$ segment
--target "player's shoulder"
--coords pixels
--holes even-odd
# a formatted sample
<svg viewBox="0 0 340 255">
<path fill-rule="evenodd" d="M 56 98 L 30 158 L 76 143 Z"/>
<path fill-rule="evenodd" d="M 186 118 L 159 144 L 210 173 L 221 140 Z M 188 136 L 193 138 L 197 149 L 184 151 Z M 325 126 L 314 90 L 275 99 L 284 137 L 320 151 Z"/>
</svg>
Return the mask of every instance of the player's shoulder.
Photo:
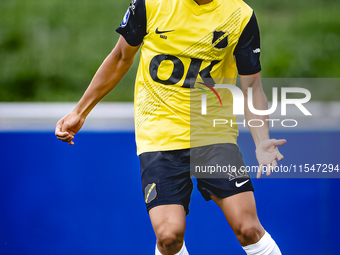
<svg viewBox="0 0 340 255">
<path fill-rule="evenodd" d="M 145 2 L 146 11 L 147 19 L 149 24 L 155 22 L 156 19 L 167 16 L 171 13 L 171 11 L 176 3 L 176 1 L 182 1 L 180 0 L 144 0 Z"/>
<path fill-rule="evenodd" d="M 162 2 L 161 0 L 144 0 L 146 4 L 150 5 L 151 7 L 151 5 L 156 6 L 160 5 Z"/>
<path fill-rule="evenodd" d="M 243 15 L 247 16 L 251 16 L 253 12 L 253 10 L 245 1 L 241 0 L 229 0 L 235 3 L 234 4 L 240 8 L 243 14 Z"/>
<path fill-rule="evenodd" d="M 236 9 L 240 10 L 241 24 L 242 31 L 244 28 L 250 20 L 254 13 L 253 9 L 244 1 L 242 0 L 228 0 L 234 3 L 233 4 L 236 8 Z"/>
<path fill-rule="evenodd" d="M 172 5 L 174 1 L 181 1 L 179 0 L 165 0 L 167 1 L 161 0 L 143 0 L 145 1 L 145 5 L 147 8 L 147 10 L 151 11 L 164 10 L 168 8 Z"/>
<path fill-rule="evenodd" d="M 145 13 L 145 0 L 132 0 L 129 7 L 128 11 L 132 13 L 132 15 L 135 15 L 135 13 Z"/>
</svg>

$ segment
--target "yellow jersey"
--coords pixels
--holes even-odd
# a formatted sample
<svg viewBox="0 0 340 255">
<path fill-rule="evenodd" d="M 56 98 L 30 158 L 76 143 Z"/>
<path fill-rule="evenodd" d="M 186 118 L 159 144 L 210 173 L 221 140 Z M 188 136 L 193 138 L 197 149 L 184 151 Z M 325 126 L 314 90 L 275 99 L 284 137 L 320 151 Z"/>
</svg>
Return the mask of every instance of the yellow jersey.
<svg viewBox="0 0 340 255">
<path fill-rule="evenodd" d="M 145 152 L 175 150 L 220 143 L 237 143 L 238 125 L 228 126 L 218 129 L 214 128 L 212 121 L 222 114 L 227 119 L 236 123 L 236 118 L 232 110 L 232 96 L 229 90 L 221 89 L 214 89 L 214 84 L 221 83 L 236 84 L 237 72 L 244 75 L 257 73 L 261 70 L 259 55 L 260 44 L 258 27 L 253 11 L 247 4 L 240 0 L 214 0 L 207 4 L 199 5 L 193 0 L 133 0 L 128 9 L 121 24 L 116 31 L 124 37 L 128 44 L 135 46 L 141 45 L 141 50 L 139 66 L 136 78 L 134 99 L 135 111 L 135 130 L 138 155 Z M 209 93 L 207 102 L 209 114 L 203 116 L 200 111 L 201 95 Z"/>
</svg>

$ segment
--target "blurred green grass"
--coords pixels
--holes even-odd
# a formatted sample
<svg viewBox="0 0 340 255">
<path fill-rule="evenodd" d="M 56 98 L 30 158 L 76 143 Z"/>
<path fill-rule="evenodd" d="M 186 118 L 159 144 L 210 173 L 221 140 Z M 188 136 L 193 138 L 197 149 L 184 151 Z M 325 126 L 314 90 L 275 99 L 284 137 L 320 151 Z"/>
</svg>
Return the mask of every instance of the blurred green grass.
<svg viewBox="0 0 340 255">
<path fill-rule="evenodd" d="M 130 0 L 117 0 L 113 1 L 103 0 L 92 1 L 86 0 L 75 0 L 71 1 L 59 0 L 30 0 L 0 0 L 0 101 L 78 101 L 100 64 L 113 48 L 118 39 L 115 29 L 120 23 L 129 4 Z M 247 3 L 254 8 L 260 25 L 262 41 L 262 76 L 267 77 L 295 78 L 306 77 L 311 78 L 316 77 L 335 78 L 340 77 L 340 20 L 339 16 L 340 2 L 336 0 L 311 1 L 303 0 L 264 0 L 260 1 L 248 0 Z M 103 100 L 107 101 L 132 101 L 135 76 L 139 59 L 137 55 L 133 66 L 117 87 Z M 313 93 L 313 99 L 320 100 L 338 100 L 339 93 L 333 91 L 323 97 L 324 93 Z"/>
</svg>

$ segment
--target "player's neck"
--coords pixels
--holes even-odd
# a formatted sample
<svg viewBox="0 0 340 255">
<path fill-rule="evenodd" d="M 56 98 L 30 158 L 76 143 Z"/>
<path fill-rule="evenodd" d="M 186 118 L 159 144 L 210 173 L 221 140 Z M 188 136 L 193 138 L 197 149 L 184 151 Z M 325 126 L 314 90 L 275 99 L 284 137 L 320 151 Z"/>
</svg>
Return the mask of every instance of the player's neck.
<svg viewBox="0 0 340 255">
<path fill-rule="evenodd" d="M 202 5 L 207 4 L 213 1 L 214 0 L 194 0 L 198 5 Z"/>
</svg>

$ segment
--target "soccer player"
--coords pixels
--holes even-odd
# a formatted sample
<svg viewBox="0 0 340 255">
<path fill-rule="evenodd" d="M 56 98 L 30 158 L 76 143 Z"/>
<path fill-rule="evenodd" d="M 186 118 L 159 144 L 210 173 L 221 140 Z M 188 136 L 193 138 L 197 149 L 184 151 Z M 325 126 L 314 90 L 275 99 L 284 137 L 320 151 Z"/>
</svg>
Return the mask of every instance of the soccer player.
<svg viewBox="0 0 340 255">
<path fill-rule="evenodd" d="M 237 126 L 227 126 L 224 132 L 206 133 L 194 123 L 190 123 L 190 93 L 197 90 L 197 83 L 213 90 L 211 79 L 221 78 L 236 79 L 238 71 L 240 76 L 242 89 L 246 102 L 248 97 L 248 88 L 252 88 L 253 102 L 254 107 L 259 110 L 267 110 L 267 100 L 262 89 L 260 78 L 260 39 L 258 25 L 253 10 L 241 0 L 132 0 L 121 24 L 116 31 L 121 35 L 116 46 L 104 61 L 81 99 L 74 110 L 59 121 L 56 126 L 56 137 L 72 146 L 74 137 L 84 123 L 86 117 L 99 101 L 116 86 L 129 69 L 137 52 L 141 48 L 140 62 L 135 85 L 135 129 L 138 155 L 140 159 L 143 189 L 146 206 L 156 235 L 157 241 L 155 253 L 166 255 L 172 254 L 183 255 L 188 254 L 184 241 L 185 217 L 189 212 L 189 203 L 193 186 L 190 175 L 190 161 L 195 158 L 204 164 L 244 166 L 236 141 L 238 134 Z M 234 178 L 197 178 L 198 188 L 205 200 L 212 200 L 220 207 L 239 241 L 248 255 L 277 255 L 281 253 L 276 243 L 261 225 L 257 216 L 252 183 L 248 174 L 242 173 Z M 276 146 L 285 144 L 285 140 L 270 139 L 268 121 L 262 128 L 249 127 L 256 146 L 256 154 L 260 167 L 257 177 L 261 176 L 262 166 L 277 166 L 276 160 L 284 159 Z M 220 96 L 232 122 L 237 118 L 232 115 L 232 98 L 226 89 Z M 269 116 L 256 116 L 245 106 L 245 116 L 247 120 L 255 118 L 265 120 Z M 191 135 L 197 139 L 191 142 Z"/>
</svg>

